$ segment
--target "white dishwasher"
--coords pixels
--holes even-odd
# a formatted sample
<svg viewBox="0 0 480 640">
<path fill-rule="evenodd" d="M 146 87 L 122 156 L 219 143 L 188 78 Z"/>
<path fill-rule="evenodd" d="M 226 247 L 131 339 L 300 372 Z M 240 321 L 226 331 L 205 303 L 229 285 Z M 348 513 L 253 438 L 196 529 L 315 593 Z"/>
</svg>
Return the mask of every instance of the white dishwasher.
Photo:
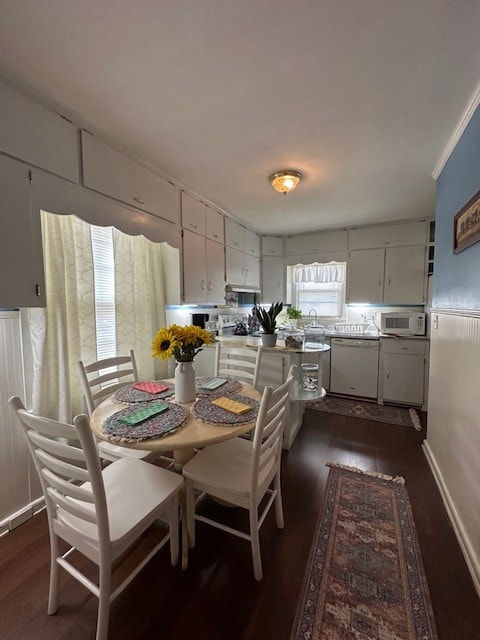
<svg viewBox="0 0 480 640">
<path fill-rule="evenodd" d="M 377 398 L 379 341 L 373 339 L 331 338 L 330 365 L 330 392 L 372 398 Z"/>
</svg>

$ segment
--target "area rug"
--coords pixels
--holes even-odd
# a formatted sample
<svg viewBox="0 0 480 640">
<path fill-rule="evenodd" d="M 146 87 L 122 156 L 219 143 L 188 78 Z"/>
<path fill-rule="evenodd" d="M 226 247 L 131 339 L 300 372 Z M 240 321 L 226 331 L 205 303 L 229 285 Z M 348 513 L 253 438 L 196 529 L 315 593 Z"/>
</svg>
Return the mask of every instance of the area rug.
<svg viewBox="0 0 480 640">
<path fill-rule="evenodd" d="M 310 409 L 330 413 L 366 419 L 396 425 L 412 427 L 419 431 L 422 429 L 417 411 L 413 408 L 409 408 L 390 406 L 351 399 L 341 398 L 327 395 L 324 399 L 307 402 L 306 407 Z"/>
<path fill-rule="evenodd" d="M 367 472 L 352 468 L 329 464 L 330 468 L 325 507 L 319 522 L 308 564 L 291 640 L 437 640 L 437 636 L 429 594 L 422 563 L 411 507 L 403 479 Z"/>
</svg>

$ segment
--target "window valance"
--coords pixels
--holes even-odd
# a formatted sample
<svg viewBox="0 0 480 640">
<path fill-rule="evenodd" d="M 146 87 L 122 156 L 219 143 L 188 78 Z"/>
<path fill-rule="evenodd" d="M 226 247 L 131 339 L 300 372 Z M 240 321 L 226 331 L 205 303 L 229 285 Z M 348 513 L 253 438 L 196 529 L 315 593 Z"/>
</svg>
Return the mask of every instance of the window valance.
<svg viewBox="0 0 480 640">
<path fill-rule="evenodd" d="M 293 266 L 293 280 L 295 283 L 308 282 L 320 282 L 324 283 L 331 282 L 345 282 L 346 270 L 345 263 L 333 262 L 323 264 L 319 263 L 312 263 L 307 265 L 299 264 Z"/>
</svg>

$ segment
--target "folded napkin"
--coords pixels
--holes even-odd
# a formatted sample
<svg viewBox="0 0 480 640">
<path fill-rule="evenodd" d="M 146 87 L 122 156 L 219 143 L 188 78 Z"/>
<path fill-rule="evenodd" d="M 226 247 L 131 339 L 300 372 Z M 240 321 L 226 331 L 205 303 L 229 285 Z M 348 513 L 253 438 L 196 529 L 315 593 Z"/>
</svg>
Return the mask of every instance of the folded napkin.
<svg viewBox="0 0 480 640">
<path fill-rule="evenodd" d="M 211 403 L 227 411 L 240 415 L 248 412 L 252 410 L 252 407 L 248 405 L 231 399 L 226 397 L 220 397 L 211 401 Z"/>
<path fill-rule="evenodd" d="M 139 390 L 144 391 L 153 395 L 165 391 L 169 388 L 168 386 L 160 383 L 154 382 L 145 381 L 143 382 L 132 383 L 132 387 Z"/>
<path fill-rule="evenodd" d="M 202 384 L 201 384 L 200 388 L 203 389 L 209 390 L 213 390 L 219 387 L 227 382 L 229 380 L 226 378 L 214 378 L 209 381 Z"/>
<path fill-rule="evenodd" d="M 135 425 L 139 424 L 152 417 L 168 409 L 169 405 L 164 402 L 157 402 L 144 407 L 138 409 L 133 412 L 129 413 L 118 418 L 118 421 L 130 425 Z"/>
</svg>

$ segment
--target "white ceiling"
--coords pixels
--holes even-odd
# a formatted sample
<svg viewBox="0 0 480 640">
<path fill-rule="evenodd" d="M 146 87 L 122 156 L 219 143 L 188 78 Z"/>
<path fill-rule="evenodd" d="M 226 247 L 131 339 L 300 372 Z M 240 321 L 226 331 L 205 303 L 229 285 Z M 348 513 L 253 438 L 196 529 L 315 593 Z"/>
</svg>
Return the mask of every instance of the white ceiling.
<svg viewBox="0 0 480 640">
<path fill-rule="evenodd" d="M 78 123 L 114 141 L 260 233 L 285 233 L 434 216 L 435 183 L 431 176 L 441 154 L 480 80 L 480 2 L 476 0 L 231 0 L 84 0 L 75 3 L 62 0 L 1 0 L 0 27 L 0 74 Z M 272 172 L 289 168 L 297 170 L 305 176 L 297 190 L 286 196 L 274 192 L 267 179 Z"/>
</svg>

